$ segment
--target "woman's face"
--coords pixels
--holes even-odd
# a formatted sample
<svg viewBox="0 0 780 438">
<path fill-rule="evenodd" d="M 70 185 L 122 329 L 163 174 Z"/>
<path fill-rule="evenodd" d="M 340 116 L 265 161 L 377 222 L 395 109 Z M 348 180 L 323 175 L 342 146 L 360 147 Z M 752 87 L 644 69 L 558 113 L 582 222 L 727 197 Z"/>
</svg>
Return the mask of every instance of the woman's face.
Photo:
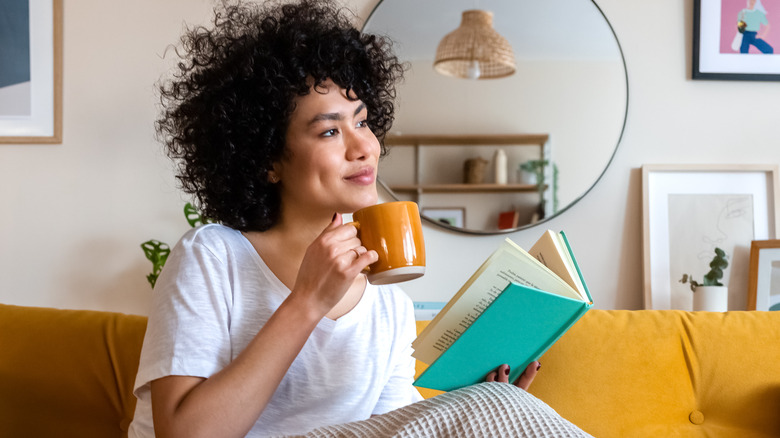
<svg viewBox="0 0 780 438">
<path fill-rule="evenodd" d="M 756 0 L 748 0 L 747 3 L 748 9 L 754 9 L 756 2 Z"/>
<path fill-rule="evenodd" d="M 377 202 L 376 173 L 380 151 L 379 142 L 367 124 L 367 108 L 361 101 L 348 99 L 345 90 L 328 80 L 305 96 L 296 98 L 296 107 L 291 117 L 287 132 L 286 151 L 281 161 L 275 164 L 274 171 L 281 183 L 282 209 L 292 209 L 299 214 L 331 215 L 335 212 L 348 213 Z"/>
</svg>

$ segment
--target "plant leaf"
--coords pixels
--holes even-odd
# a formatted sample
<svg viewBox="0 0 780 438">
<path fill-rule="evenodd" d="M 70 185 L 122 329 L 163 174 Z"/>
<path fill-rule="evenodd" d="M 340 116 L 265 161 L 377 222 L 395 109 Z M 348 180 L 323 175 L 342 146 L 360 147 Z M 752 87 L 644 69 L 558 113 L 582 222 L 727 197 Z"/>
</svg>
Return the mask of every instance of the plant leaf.
<svg viewBox="0 0 780 438">
<path fill-rule="evenodd" d="M 152 272 L 146 277 L 153 289 L 157 279 L 170 253 L 170 248 L 168 244 L 155 240 L 149 240 L 149 241 L 142 243 L 141 246 L 147 259 L 152 263 Z"/>
<path fill-rule="evenodd" d="M 192 204 L 188 202 L 184 205 L 184 210 L 185 218 L 192 228 L 202 225 L 212 222 L 210 220 L 202 216 L 198 211 Z"/>
</svg>

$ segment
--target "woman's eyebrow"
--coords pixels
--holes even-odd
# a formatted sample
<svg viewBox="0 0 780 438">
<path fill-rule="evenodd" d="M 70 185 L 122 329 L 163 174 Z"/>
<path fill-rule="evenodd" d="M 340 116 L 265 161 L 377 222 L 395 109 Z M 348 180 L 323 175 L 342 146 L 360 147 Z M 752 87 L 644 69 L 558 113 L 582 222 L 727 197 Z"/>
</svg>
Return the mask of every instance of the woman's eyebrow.
<svg viewBox="0 0 780 438">
<path fill-rule="evenodd" d="M 359 106 L 356 109 L 353 115 L 353 117 L 356 116 L 366 108 L 366 104 L 362 102 L 361 102 Z"/>
<path fill-rule="evenodd" d="M 333 113 L 323 113 L 319 114 L 312 118 L 308 124 L 310 126 L 319 122 L 324 121 L 339 121 L 343 119 L 341 113 L 335 112 Z M 361 102 L 354 112 L 353 117 L 356 116 L 366 108 L 366 104 Z"/>
</svg>

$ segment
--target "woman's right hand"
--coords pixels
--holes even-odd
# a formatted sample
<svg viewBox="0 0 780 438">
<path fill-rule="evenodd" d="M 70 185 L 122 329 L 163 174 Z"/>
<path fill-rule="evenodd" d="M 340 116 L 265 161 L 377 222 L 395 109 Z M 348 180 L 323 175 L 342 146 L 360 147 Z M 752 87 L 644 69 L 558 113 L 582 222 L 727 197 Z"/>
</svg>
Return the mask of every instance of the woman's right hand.
<svg viewBox="0 0 780 438">
<path fill-rule="evenodd" d="M 365 267 L 377 261 L 379 255 L 374 251 L 368 251 L 361 243 L 357 236 L 357 230 L 355 226 L 343 223 L 341 215 L 337 213 L 331 222 L 307 249 L 297 275 L 293 291 L 296 295 L 305 297 L 324 315 L 334 307 L 343 297 L 356 278 Z"/>
</svg>

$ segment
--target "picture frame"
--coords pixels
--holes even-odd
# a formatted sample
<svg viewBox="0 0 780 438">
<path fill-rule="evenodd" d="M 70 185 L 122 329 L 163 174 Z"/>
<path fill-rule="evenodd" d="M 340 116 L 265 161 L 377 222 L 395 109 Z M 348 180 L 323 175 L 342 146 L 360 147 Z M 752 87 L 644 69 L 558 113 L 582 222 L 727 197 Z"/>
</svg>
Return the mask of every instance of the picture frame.
<svg viewBox="0 0 780 438">
<path fill-rule="evenodd" d="M 767 32 L 764 23 L 772 23 L 774 28 L 780 28 L 780 2 L 765 1 L 749 11 L 745 0 L 694 0 L 693 27 L 692 79 L 717 80 L 737 80 L 776 81 L 780 80 L 780 34 L 776 32 Z M 745 18 L 745 13 L 750 14 L 750 28 L 759 30 L 738 31 L 737 25 L 741 18 Z M 773 53 L 761 53 L 768 48 L 773 49 Z M 748 53 L 741 53 L 743 46 L 748 49 Z"/>
<path fill-rule="evenodd" d="M 0 65 L 0 143 L 13 144 L 62 143 L 62 46 L 63 0 L 17 0 L 9 3 L 0 13 L 6 15 L 3 22 L 15 24 L 0 30 L 0 52 L 4 54 L 4 67 Z"/>
<path fill-rule="evenodd" d="M 465 207 L 424 207 L 421 212 L 424 217 L 432 221 L 455 227 L 463 228 L 466 224 L 465 215 Z"/>
<path fill-rule="evenodd" d="M 692 310 L 692 294 L 689 285 L 678 282 L 684 274 L 689 274 L 700 282 L 709 269 L 709 263 L 714 255 L 714 248 L 719 247 L 726 252 L 730 264 L 722 282 L 729 287 L 729 308 L 744 308 L 747 298 L 748 251 L 752 240 L 774 239 L 780 226 L 778 219 L 779 190 L 777 165 L 700 165 L 650 164 L 642 166 L 643 210 L 643 233 L 644 303 L 646 309 L 671 309 Z"/>
<path fill-rule="evenodd" d="M 780 310 L 780 239 L 773 239 L 769 240 L 755 240 L 751 242 L 749 272 L 747 310 L 775 311 Z"/>
</svg>

